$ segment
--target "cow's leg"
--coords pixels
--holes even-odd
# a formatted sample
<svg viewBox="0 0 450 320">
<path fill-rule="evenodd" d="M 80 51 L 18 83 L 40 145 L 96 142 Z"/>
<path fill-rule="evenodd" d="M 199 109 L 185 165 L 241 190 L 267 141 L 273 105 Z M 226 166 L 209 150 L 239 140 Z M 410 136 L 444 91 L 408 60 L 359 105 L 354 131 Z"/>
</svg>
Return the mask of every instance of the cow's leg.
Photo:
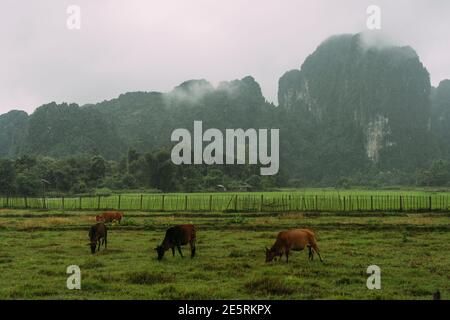
<svg viewBox="0 0 450 320">
<path fill-rule="evenodd" d="M 178 251 L 180 254 L 183 259 L 183 253 L 182 255 L 181 247 L 178 245 L 177 247 Z"/>
<path fill-rule="evenodd" d="M 310 260 L 312 261 L 314 257 L 314 254 L 310 245 L 308 245 L 309 255 L 309 260 Z"/>
<path fill-rule="evenodd" d="M 196 248 L 195 245 L 195 240 L 190 242 L 191 252 L 191 257 L 192 259 L 195 255 Z"/>
<path fill-rule="evenodd" d="M 319 249 L 316 243 L 313 243 L 312 246 L 314 250 L 318 255 L 321 262 L 323 262 L 323 261 L 320 254 Z"/>
<path fill-rule="evenodd" d="M 171 249 L 173 254 L 173 258 L 175 255 L 175 247 L 173 247 Z"/>
<path fill-rule="evenodd" d="M 286 263 L 288 263 L 289 251 L 289 249 L 286 249 L 285 252 L 286 259 Z"/>
<path fill-rule="evenodd" d="M 101 242 L 102 241 L 98 240 L 98 246 L 97 251 L 100 251 L 100 248 Z"/>
</svg>

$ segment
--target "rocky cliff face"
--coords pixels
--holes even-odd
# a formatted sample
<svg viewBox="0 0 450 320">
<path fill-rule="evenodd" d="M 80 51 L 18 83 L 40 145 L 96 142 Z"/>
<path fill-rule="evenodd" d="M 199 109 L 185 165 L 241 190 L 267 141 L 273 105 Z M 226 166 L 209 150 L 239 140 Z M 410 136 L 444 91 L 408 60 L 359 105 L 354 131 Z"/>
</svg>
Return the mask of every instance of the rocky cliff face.
<svg viewBox="0 0 450 320">
<path fill-rule="evenodd" d="M 21 149 L 25 140 L 27 134 L 28 128 L 28 113 L 21 111 L 16 111 L 14 110 L 0 116 L 0 156 L 12 156 L 18 153 Z"/>
<path fill-rule="evenodd" d="M 363 145 L 358 152 L 363 150 L 367 159 L 376 164 L 390 166 L 402 166 L 408 162 L 417 164 L 424 161 L 429 148 L 430 128 L 430 76 L 411 47 L 371 47 L 366 45 L 362 35 L 358 35 L 333 36 L 322 43 L 305 61 L 300 69 L 287 72 L 279 81 L 279 104 L 281 108 L 298 112 L 313 119 L 316 123 L 318 134 L 325 128 L 330 134 L 330 142 L 336 141 L 336 137 L 348 130 L 357 130 L 353 133 L 363 135 Z M 403 158 L 414 155 L 406 162 L 398 158 L 403 152 Z"/>
<path fill-rule="evenodd" d="M 441 157 L 447 157 L 450 153 L 450 80 L 444 80 L 440 82 L 439 86 L 432 91 L 432 110 L 431 108 L 432 116 L 432 121 L 431 125 L 432 131 L 434 135 L 439 141 L 439 145 L 443 152 Z"/>
</svg>

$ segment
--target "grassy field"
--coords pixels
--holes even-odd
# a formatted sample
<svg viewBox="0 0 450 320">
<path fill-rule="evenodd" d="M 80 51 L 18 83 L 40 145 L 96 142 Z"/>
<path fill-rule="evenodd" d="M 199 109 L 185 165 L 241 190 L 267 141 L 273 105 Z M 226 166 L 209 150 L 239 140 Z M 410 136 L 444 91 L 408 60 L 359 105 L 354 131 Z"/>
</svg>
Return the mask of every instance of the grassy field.
<svg viewBox="0 0 450 320">
<path fill-rule="evenodd" d="M 340 190 L 332 188 L 326 189 L 289 189 L 273 192 L 236 192 L 194 193 L 147 194 L 129 193 L 93 196 L 39 197 L 0 197 L 0 208 L 20 209 L 25 208 L 31 209 L 96 210 L 114 209 L 157 212 L 162 211 L 200 211 L 209 212 L 213 211 L 252 212 L 261 211 L 265 212 L 312 211 L 417 211 L 450 211 L 450 192 L 445 190 L 429 189 L 394 190 L 368 190 L 358 189 Z"/>
<path fill-rule="evenodd" d="M 450 214 L 357 213 L 353 214 L 323 213 L 319 214 L 293 213 L 280 214 L 188 213 L 179 214 L 161 213 L 127 212 L 123 225 L 110 225 L 108 249 L 91 256 L 88 245 L 88 228 L 94 221 L 95 212 L 5 210 L 0 210 L 0 299 L 431 299 L 434 292 L 439 289 L 444 300 L 450 298 Z M 314 229 L 318 234 L 318 243 L 325 262 L 321 263 L 316 259 L 310 262 L 305 251 L 292 253 L 289 264 L 279 261 L 269 264 L 264 263 L 264 247 L 272 244 L 278 231 L 292 227 L 306 227 Z M 193 259 L 167 254 L 161 262 L 157 261 L 154 247 L 162 241 L 166 227 L 180 223 L 194 223 L 198 228 L 197 257 Z M 80 266 L 82 275 L 81 291 L 66 289 L 66 267 L 74 264 Z M 368 290 L 366 286 L 366 268 L 374 264 L 381 268 L 381 290 Z M 188 257 L 188 247 L 182 251 Z"/>
</svg>

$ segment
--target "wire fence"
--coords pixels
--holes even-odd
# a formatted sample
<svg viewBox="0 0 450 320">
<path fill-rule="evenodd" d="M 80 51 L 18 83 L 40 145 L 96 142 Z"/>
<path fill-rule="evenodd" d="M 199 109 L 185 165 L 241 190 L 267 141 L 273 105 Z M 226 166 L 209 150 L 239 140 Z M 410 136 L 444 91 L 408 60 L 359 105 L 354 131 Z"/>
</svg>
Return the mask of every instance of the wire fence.
<svg viewBox="0 0 450 320">
<path fill-rule="evenodd" d="M 394 212 L 445 211 L 450 211 L 450 195 L 356 195 L 354 196 L 281 194 L 220 194 L 216 195 L 194 194 L 189 195 L 167 194 L 160 195 L 154 194 L 136 195 L 119 195 L 101 196 L 30 198 L 32 197 L 0 197 L 0 208 L 23 209 L 48 209 L 71 210 L 116 210 L 163 211 L 176 212 L 180 211 L 227 212 L 273 212 L 314 211 L 321 212 L 328 211 L 348 212 L 357 211 L 390 211 Z"/>
</svg>

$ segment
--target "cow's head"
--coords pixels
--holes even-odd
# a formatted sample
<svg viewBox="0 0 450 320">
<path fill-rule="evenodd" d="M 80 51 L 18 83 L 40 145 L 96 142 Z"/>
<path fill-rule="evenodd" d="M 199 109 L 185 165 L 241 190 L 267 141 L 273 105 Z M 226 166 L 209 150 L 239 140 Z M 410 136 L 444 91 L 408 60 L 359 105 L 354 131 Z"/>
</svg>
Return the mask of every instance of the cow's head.
<svg viewBox="0 0 450 320">
<path fill-rule="evenodd" d="M 163 246 L 161 245 L 158 246 L 154 249 L 157 251 L 157 255 L 158 253 L 157 259 L 160 260 L 163 258 L 165 251 Z"/>
<path fill-rule="evenodd" d="M 86 245 L 90 246 L 91 252 L 93 254 L 95 253 L 96 249 L 96 242 L 94 241 L 92 241 Z"/>
<path fill-rule="evenodd" d="M 273 249 L 275 248 L 270 249 L 266 247 L 266 251 L 265 249 L 266 254 L 266 258 L 265 262 L 268 263 L 266 262 L 271 262 L 277 254 L 276 255 L 276 250 Z"/>
</svg>

